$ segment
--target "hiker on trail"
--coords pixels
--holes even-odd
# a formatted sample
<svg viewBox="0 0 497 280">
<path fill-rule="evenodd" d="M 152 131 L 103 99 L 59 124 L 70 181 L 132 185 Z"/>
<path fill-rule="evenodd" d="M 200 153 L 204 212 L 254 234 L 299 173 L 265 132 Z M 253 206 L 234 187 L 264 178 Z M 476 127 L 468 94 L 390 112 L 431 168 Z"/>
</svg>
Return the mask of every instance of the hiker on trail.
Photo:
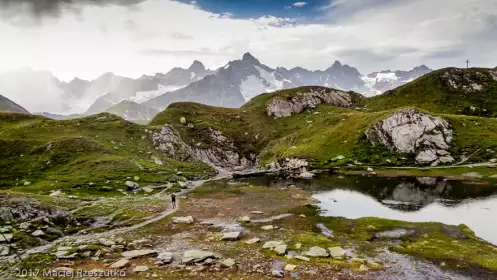
<svg viewBox="0 0 497 280">
<path fill-rule="evenodd" d="M 176 196 L 175 194 L 171 194 L 172 207 L 175 208 L 176 208 Z"/>
</svg>

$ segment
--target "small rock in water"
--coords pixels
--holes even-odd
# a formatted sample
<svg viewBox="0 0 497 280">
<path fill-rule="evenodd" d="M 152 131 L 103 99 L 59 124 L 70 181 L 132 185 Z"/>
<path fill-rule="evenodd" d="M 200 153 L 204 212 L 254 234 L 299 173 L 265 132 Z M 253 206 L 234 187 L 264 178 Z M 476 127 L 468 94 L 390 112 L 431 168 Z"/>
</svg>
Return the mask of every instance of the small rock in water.
<svg viewBox="0 0 497 280">
<path fill-rule="evenodd" d="M 122 259 L 114 263 L 109 267 L 111 268 L 118 269 L 123 268 L 129 265 L 129 260 L 127 259 Z"/>
<path fill-rule="evenodd" d="M 188 216 L 186 217 L 173 217 L 173 223 L 174 223 L 191 224 L 192 222 L 193 224 L 194 220 L 192 216 Z"/>
<path fill-rule="evenodd" d="M 38 230 L 34 231 L 31 235 L 34 237 L 39 237 L 45 235 L 45 233 L 41 230 Z"/>
<path fill-rule="evenodd" d="M 315 257 L 327 257 L 329 256 L 328 252 L 324 248 L 316 246 L 312 247 L 305 253 L 306 256 Z"/>
<path fill-rule="evenodd" d="M 299 176 L 300 178 L 305 179 L 311 179 L 316 175 L 312 173 L 307 171 L 302 172 Z"/>
<path fill-rule="evenodd" d="M 344 249 L 340 247 L 332 247 L 328 249 L 332 258 L 342 258 L 344 257 L 346 253 Z"/>
<path fill-rule="evenodd" d="M 261 241 L 259 238 L 251 238 L 253 239 L 246 240 L 245 243 L 248 244 L 253 244 L 257 243 Z"/>
<path fill-rule="evenodd" d="M 227 259 L 221 262 L 221 266 L 227 268 L 231 268 L 235 265 L 235 261 L 233 259 L 229 258 L 230 259 Z"/>
<path fill-rule="evenodd" d="M 226 241 L 234 241 L 239 239 L 241 234 L 241 232 L 226 232 L 228 233 L 223 233 L 223 237 L 222 235 L 221 240 Z"/>
<path fill-rule="evenodd" d="M 135 273 L 145 272 L 151 269 L 147 266 L 138 266 L 134 268 L 133 271 Z"/>
</svg>

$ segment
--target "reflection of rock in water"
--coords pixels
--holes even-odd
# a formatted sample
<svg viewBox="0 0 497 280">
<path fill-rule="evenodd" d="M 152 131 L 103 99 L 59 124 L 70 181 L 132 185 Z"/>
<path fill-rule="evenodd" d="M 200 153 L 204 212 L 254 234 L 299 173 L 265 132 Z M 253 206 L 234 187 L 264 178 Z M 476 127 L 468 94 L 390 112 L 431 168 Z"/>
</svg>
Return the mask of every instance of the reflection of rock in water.
<svg viewBox="0 0 497 280">
<path fill-rule="evenodd" d="M 452 188 L 446 181 L 440 181 L 436 178 L 428 177 L 421 177 L 416 179 L 418 183 L 430 186 L 429 188 L 423 187 L 413 182 L 403 182 L 398 185 L 387 198 L 381 202 L 390 208 L 406 211 L 415 211 L 438 200 Z"/>
</svg>

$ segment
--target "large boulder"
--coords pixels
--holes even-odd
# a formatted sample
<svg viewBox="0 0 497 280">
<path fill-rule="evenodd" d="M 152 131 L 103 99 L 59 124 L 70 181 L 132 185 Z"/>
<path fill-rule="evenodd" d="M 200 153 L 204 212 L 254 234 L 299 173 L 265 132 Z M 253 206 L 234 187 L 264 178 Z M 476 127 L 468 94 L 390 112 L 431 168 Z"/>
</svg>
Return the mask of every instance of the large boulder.
<svg viewBox="0 0 497 280">
<path fill-rule="evenodd" d="M 343 91 L 331 89 L 322 88 L 303 93 L 300 92 L 295 96 L 290 99 L 283 99 L 275 98 L 266 106 L 266 114 L 269 116 L 274 116 L 275 118 L 286 117 L 299 113 L 309 108 L 313 108 L 320 104 L 328 104 L 341 107 L 349 107 L 352 103 L 352 96 L 348 93 Z"/>
<path fill-rule="evenodd" d="M 447 121 L 440 117 L 435 117 L 418 110 L 408 108 L 396 112 L 385 119 L 374 124 L 371 128 L 366 131 L 366 136 L 373 145 L 383 145 L 391 151 L 399 153 L 412 153 L 416 155 L 416 163 L 423 165 L 430 165 L 435 166 L 441 163 L 449 163 L 455 160 L 449 153 L 450 143 L 453 138 L 453 130 Z"/>
</svg>

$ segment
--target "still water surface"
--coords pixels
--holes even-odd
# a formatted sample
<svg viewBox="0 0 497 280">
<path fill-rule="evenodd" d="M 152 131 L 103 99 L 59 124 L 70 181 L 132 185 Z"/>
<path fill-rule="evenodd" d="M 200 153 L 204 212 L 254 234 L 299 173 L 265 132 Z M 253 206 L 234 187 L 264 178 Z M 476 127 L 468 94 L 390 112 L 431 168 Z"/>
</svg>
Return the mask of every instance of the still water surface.
<svg viewBox="0 0 497 280">
<path fill-rule="evenodd" d="M 439 222 L 451 225 L 465 224 L 473 230 L 477 236 L 497 245 L 497 185 L 445 180 L 440 178 L 427 177 L 409 178 L 390 178 L 359 176 L 338 176 L 322 175 L 312 180 L 289 179 L 267 176 L 247 179 L 250 183 L 275 187 L 284 188 L 292 184 L 313 191 L 313 197 L 319 201 L 318 205 L 322 210 L 322 216 L 338 216 L 353 219 L 372 216 L 384 218 L 416 222 Z"/>
</svg>

